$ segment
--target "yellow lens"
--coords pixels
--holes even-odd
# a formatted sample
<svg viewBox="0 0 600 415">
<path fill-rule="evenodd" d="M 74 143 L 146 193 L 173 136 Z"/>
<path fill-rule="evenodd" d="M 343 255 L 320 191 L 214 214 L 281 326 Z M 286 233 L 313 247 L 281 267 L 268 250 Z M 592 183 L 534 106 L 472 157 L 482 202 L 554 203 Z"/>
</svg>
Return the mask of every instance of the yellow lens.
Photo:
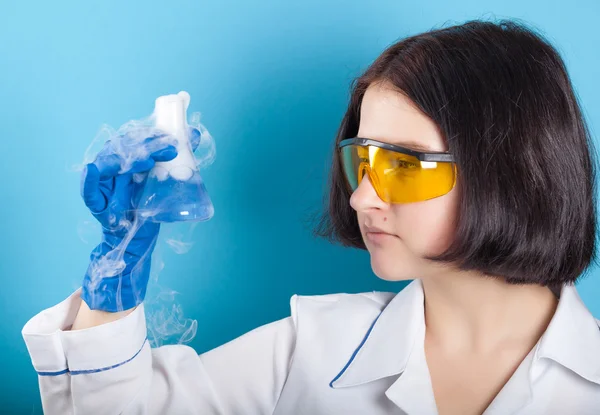
<svg viewBox="0 0 600 415">
<path fill-rule="evenodd" d="M 413 156 L 375 147 L 375 151 L 371 160 L 371 169 L 378 180 L 380 188 L 378 192 L 381 198 L 389 203 L 408 203 L 427 200 L 438 197 L 447 193 L 455 186 L 455 168 L 453 163 L 441 162 L 431 162 L 421 161 Z"/>
<path fill-rule="evenodd" d="M 342 158 L 344 170 L 350 186 L 353 191 L 357 188 L 365 172 L 369 174 L 370 180 L 378 196 L 387 203 L 408 203 L 428 200 L 446 194 L 454 187 L 456 180 L 456 167 L 454 163 L 421 161 L 413 156 L 373 146 L 366 146 L 350 145 L 342 148 Z"/>
</svg>

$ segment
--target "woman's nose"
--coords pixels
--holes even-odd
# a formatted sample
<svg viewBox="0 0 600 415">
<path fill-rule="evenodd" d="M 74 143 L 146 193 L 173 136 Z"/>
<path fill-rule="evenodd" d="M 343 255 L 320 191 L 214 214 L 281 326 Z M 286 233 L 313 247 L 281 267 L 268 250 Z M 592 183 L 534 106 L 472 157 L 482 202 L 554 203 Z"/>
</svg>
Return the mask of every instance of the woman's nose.
<svg viewBox="0 0 600 415">
<path fill-rule="evenodd" d="M 350 204 L 353 209 L 357 211 L 365 211 L 371 209 L 383 209 L 388 208 L 389 204 L 380 199 L 371 183 L 369 174 L 365 172 L 361 182 L 357 188 L 352 194 L 350 198 Z"/>
</svg>

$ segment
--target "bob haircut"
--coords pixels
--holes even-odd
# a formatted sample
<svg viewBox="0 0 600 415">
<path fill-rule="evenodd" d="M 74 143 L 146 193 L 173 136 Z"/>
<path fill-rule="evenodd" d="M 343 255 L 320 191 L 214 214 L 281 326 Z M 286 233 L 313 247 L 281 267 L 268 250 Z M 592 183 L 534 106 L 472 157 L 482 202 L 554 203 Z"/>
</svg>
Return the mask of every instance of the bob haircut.
<svg viewBox="0 0 600 415">
<path fill-rule="evenodd" d="M 553 289 L 565 283 L 574 283 L 580 274 L 595 260 L 596 232 L 595 182 L 596 160 L 591 138 L 563 61 L 553 46 L 539 34 L 516 21 L 502 20 L 497 23 L 472 20 L 460 25 L 434 30 L 406 38 L 386 49 L 363 74 L 352 82 L 350 102 L 336 136 L 329 186 L 328 205 L 317 226 L 315 234 L 346 246 L 365 249 L 356 215 L 349 203 L 351 193 L 346 183 L 337 146 L 340 140 L 357 136 L 362 98 L 368 86 L 377 81 L 389 81 L 438 126 L 455 158 L 460 183 L 459 208 L 454 239 L 446 251 L 427 259 L 455 265 L 461 270 L 476 270 L 514 284 L 539 284 Z"/>
</svg>

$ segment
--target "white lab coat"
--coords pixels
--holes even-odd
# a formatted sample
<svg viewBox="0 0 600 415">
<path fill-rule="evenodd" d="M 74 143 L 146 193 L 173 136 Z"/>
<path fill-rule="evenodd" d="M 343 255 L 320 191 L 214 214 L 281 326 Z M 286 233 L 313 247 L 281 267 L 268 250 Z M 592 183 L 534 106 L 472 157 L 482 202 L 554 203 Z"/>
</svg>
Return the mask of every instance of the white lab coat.
<svg viewBox="0 0 600 415">
<path fill-rule="evenodd" d="M 416 279 L 398 294 L 378 292 L 291 297 L 291 317 L 259 327 L 224 345 L 200 355 L 188 346 L 178 345 L 151 349 L 147 340 L 143 305 L 121 320 L 79 331 L 69 331 L 81 301 L 77 292 L 63 302 L 34 316 L 23 328 L 23 335 L 38 375 L 44 410 L 47 415 L 60 414 L 244 414 L 306 415 L 335 414 L 437 414 L 424 352 L 424 295 L 421 281 Z M 600 415 L 600 332 L 596 320 L 582 302 L 574 286 L 562 287 L 558 308 L 544 335 L 488 408 L 484 415 L 527 414 Z"/>
</svg>

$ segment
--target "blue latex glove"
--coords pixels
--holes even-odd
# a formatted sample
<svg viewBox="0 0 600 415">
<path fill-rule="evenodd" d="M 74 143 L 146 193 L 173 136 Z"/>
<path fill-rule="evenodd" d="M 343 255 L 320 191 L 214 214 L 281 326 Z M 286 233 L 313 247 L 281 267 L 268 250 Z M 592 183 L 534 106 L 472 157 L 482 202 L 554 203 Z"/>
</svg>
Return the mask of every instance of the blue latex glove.
<svg viewBox="0 0 600 415">
<path fill-rule="evenodd" d="M 160 224 L 149 221 L 142 222 L 136 215 L 136 208 L 146 180 L 138 182 L 140 175 L 148 172 L 156 162 L 173 160 L 177 154 L 174 138 L 157 135 L 138 141 L 127 142 L 127 137 L 121 137 L 118 147 L 120 151 L 115 150 L 115 143 L 108 141 L 92 163 L 87 164 L 81 177 L 81 195 L 87 207 L 102 226 L 102 241 L 92 252 L 90 256 L 91 261 L 83 281 L 81 297 L 91 309 L 115 312 L 130 309 L 141 303 L 145 296 L 150 273 L 151 255 L 156 243 L 160 228 Z M 190 141 L 194 151 L 200 142 L 200 132 L 194 128 L 190 128 Z M 132 160 L 133 157 L 136 161 L 129 164 L 127 171 L 120 172 L 124 160 Z M 140 157 L 140 149 L 145 156 Z"/>
</svg>

